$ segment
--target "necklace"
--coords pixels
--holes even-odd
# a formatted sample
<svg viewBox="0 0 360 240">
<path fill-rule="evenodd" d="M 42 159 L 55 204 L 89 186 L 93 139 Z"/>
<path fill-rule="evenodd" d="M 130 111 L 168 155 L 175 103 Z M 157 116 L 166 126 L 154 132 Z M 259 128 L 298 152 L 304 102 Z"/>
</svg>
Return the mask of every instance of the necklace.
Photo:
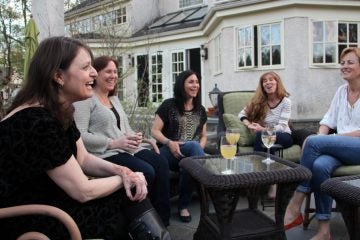
<svg viewBox="0 0 360 240">
<path fill-rule="evenodd" d="M 350 105 L 353 107 L 354 104 L 356 103 L 360 96 L 360 92 L 359 91 L 355 92 L 356 93 L 351 92 L 349 87 L 347 87 L 347 99 Z"/>
<path fill-rule="evenodd" d="M 349 87 L 347 87 L 347 93 L 346 110 L 348 118 L 350 121 L 352 120 L 353 112 L 356 103 L 360 96 L 360 92 L 355 93 L 357 94 L 352 94 Z"/>
</svg>

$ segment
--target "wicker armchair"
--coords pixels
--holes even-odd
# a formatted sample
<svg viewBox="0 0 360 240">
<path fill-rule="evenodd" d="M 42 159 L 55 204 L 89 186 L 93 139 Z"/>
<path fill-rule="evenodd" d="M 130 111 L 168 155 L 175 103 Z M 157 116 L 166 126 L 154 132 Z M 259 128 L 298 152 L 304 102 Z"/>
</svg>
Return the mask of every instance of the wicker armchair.
<svg viewBox="0 0 360 240">
<path fill-rule="evenodd" d="M 71 240 L 81 240 L 81 234 L 77 225 L 73 219 L 67 213 L 60 209 L 52 206 L 46 205 L 30 204 L 32 205 L 23 205 L 11 207 L 4 208 L 0 208 L 0 218 L 5 218 L 21 216 L 28 215 L 42 215 L 49 216 L 55 218 L 61 222 L 65 226 L 69 233 Z M 28 232 L 19 236 L 16 240 L 50 240 L 47 236 L 39 232 Z"/>
</svg>

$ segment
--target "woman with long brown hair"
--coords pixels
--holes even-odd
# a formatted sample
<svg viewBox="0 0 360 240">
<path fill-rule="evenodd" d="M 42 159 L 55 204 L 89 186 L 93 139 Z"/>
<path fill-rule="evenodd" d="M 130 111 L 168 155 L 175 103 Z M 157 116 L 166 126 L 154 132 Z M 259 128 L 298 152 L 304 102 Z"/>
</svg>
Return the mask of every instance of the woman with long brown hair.
<svg viewBox="0 0 360 240">
<path fill-rule="evenodd" d="M 288 97 L 289 95 L 284 86 L 279 75 L 274 72 L 265 72 L 260 78 L 258 86 L 251 101 L 238 115 L 240 119 L 247 128 L 255 133 L 256 135 L 254 146 L 254 151 L 264 151 L 261 139 L 261 132 L 265 127 L 270 125 L 276 128 L 276 144 L 281 144 L 284 149 L 292 146 L 293 142 L 289 125 L 289 121 L 291 113 L 291 101 Z"/>
</svg>

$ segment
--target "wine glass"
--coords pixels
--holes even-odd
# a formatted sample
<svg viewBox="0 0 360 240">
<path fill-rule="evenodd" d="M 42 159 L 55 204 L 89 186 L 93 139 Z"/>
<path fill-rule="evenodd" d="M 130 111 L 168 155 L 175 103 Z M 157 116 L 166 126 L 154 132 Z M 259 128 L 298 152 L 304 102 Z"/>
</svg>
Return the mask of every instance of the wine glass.
<svg viewBox="0 0 360 240">
<path fill-rule="evenodd" d="M 237 146 L 236 141 L 234 144 L 234 141 L 230 141 L 228 140 L 233 140 L 227 133 L 225 136 L 221 136 L 220 149 L 221 154 L 227 161 L 226 170 L 222 171 L 223 174 L 232 174 L 233 172 L 233 171 L 230 166 L 231 164 L 231 160 L 236 154 Z"/>
<path fill-rule="evenodd" d="M 231 128 L 227 129 L 226 133 L 226 137 L 231 144 L 233 144 L 237 145 L 238 140 L 239 142 L 240 136 L 240 130 L 236 128 Z"/>
<path fill-rule="evenodd" d="M 270 158 L 270 149 L 274 144 L 276 140 L 276 131 L 274 127 L 272 126 L 268 126 L 264 128 L 261 133 L 261 138 L 264 145 L 266 146 L 267 150 L 267 158 L 261 161 L 264 163 L 269 164 L 270 164 L 274 162 L 275 161 Z"/>
</svg>

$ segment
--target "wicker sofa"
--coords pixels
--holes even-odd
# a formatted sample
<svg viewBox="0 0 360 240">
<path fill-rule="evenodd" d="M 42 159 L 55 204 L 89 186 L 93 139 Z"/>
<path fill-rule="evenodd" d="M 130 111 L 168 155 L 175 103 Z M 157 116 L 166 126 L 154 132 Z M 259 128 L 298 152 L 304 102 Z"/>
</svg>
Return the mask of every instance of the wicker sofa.
<svg viewBox="0 0 360 240">
<path fill-rule="evenodd" d="M 234 91 L 230 92 L 223 92 L 219 94 L 218 99 L 218 103 L 219 121 L 217 130 L 218 136 L 228 128 L 236 128 L 240 129 L 240 133 L 241 137 L 238 143 L 238 151 L 243 153 L 253 152 L 254 133 L 253 135 L 242 123 L 238 117 L 238 113 L 242 110 L 247 103 L 249 103 L 254 93 L 253 91 Z M 283 149 L 283 158 L 294 162 L 298 162 L 300 158 L 301 152 L 301 145 L 303 141 L 308 135 L 312 134 L 310 130 L 302 129 L 297 130 L 292 128 L 292 134 L 294 142 L 294 145 L 289 148 Z"/>
</svg>

